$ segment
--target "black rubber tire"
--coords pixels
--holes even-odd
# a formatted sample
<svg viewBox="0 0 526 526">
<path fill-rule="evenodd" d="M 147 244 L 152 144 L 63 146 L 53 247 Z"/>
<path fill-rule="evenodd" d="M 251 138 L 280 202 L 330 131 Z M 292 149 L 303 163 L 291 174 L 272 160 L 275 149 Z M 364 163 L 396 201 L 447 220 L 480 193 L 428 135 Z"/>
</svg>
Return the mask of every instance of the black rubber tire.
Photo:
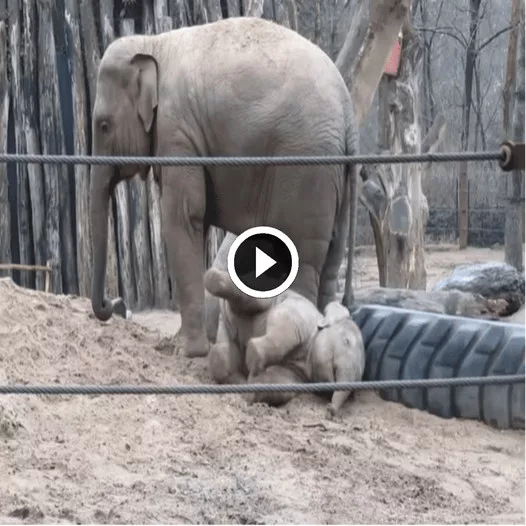
<svg viewBox="0 0 526 526">
<path fill-rule="evenodd" d="M 366 352 L 366 367 L 363 380 L 417 379 L 525 374 L 525 327 L 521 325 L 467 318 L 373 305 L 366 305 L 358 309 L 351 315 L 362 331 Z M 408 407 L 421 409 L 444 418 L 454 417 L 480 420 L 498 429 L 525 429 L 525 386 L 523 382 L 510 385 L 393 389 L 378 392 L 383 399 L 402 403 Z"/>
</svg>

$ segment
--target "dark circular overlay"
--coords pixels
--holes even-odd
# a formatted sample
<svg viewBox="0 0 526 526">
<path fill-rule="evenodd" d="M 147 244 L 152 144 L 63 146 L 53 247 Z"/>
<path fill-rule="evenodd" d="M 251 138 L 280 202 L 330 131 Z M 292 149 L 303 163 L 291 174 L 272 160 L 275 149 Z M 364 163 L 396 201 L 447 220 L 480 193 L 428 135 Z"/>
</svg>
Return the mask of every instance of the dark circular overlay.
<svg viewBox="0 0 526 526">
<path fill-rule="evenodd" d="M 248 287 L 257 291 L 266 292 L 275 289 L 285 282 L 291 271 L 292 267 L 292 257 L 286 244 L 278 238 L 269 234 L 256 234 L 251 236 L 241 243 L 234 256 L 234 267 L 237 275 L 242 282 Z M 265 272 L 256 278 L 256 248 L 258 248 L 268 256 L 277 262 Z"/>
</svg>

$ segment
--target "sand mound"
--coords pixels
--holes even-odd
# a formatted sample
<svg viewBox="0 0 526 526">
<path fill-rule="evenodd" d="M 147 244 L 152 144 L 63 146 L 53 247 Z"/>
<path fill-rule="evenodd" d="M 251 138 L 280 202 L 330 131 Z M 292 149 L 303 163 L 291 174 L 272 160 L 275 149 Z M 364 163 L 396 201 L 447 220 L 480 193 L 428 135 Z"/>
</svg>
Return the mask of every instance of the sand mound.
<svg viewBox="0 0 526 526">
<path fill-rule="evenodd" d="M 333 421 L 324 420 L 325 402 L 312 395 L 302 395 L 280 410 L 247 405 L 238 396 L 0 396 L 0 523 L 305 523 L 394 523 L 398 522 L 471 523 L 524 523 L 524 432 L 496 431 L 480 423 L 442 419 L 381 400 L 373 393 L 362 393 Z M 0 280 L 0 383 L 209 383 L 205 359 L 190 360 L 170 353 L 163 340 L 177 329 L 177 315 L 168 311 L 136 314 L 131 321 L 115 318 L 104 324 L 92 317 L 90 303 L 82 298 L 55 296 L 19 288 L 8 280 Z"/>
</svg>

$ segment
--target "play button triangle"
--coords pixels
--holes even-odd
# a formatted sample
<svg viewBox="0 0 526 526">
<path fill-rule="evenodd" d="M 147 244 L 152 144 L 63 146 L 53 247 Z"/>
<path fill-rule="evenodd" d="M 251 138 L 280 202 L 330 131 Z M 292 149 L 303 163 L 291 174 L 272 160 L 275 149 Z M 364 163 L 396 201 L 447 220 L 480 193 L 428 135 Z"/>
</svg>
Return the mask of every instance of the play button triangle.
<svg viewBox="0 0 526 526">
<path fill-rule="evenodd" d="M 275 265 L 277 262 L 266 254 L 263 251 L 256 247 L 255 266 L 255 277 L 258 278 L 262 274 Z"/>
</svg>

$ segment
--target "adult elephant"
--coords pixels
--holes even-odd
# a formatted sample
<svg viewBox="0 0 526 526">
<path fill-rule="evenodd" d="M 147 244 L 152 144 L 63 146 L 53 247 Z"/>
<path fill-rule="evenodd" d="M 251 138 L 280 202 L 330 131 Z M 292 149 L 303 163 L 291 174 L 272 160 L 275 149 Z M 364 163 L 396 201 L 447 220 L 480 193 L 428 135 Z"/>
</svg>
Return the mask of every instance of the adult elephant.
<svg viewBox="0 0 526 526">
<path fill-rule="evenodd" d="M 322 50 L 294 31 L 263 19 L 238 17 L 152 36 L 135 35 L 119 38 L 107 47 L 100 64 L 92 119 L 93 155 L 220 156 L 354 155 L 357 151 L 357 133 L 350 95 L 336 66 Z M 265 224 L 282 230 L 295 242 L 301 263 L 293 288 L 322 308 L 335 296 L 337 273 L 343 257 L 348 232 L 349 252 L 346 303 L 353 303 L 351 278 L 357 198 L 357 175 L 355 166 L 326 165 L 318 166 L 179 167 L 170 165 L 154 171 L 161 188 L 162 229 L 167 249 L 169 275 L 179 292 L 181 316 L 180 344 L 188 357 L 206 355 L 209 347 L 204 320 L 204 235 L 211 224 L 238 235 L 247 228 Z M 91 216 L 94 254 L 92 300 L 93 311 L 100 320 L 108 320 L 117 306 L 124 307 L 121 297 L 109 301 L 104 295 L 109 201 L 116 182 L 138 174 L 145 179 L 149 169 L 145 166 L 125 165 L 114 167 L 93 165 L 91 171 Z"/>
</svg>

